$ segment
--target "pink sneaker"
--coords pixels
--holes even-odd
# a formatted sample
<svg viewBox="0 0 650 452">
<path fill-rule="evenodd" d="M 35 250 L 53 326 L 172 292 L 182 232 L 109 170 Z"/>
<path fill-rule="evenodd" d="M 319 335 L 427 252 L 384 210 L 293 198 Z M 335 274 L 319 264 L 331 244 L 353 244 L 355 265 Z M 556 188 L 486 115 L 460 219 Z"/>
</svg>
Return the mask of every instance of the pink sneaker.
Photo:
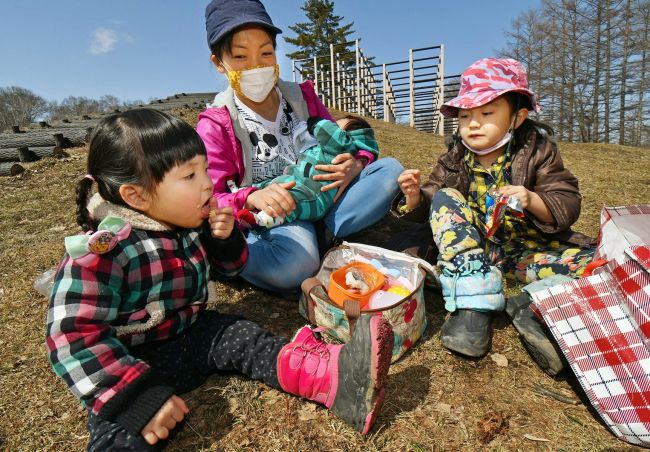
<svg viewBox="0 0 650 452">
<path fill-rule="evenodd" d="M 277 365 L 278 379 L 281 386 L 287 393 L 298 395 L 323 405 L 363 434 L 367 434 L 373 425 L 384 399 L 384 384 L 390 365 L 393 343 L 393 333 L 390 324 L 380 316 L 363 315 L 357 322 L 354 333 L 350 341 L 343 345 L 329 344 L 321 340 L 317 331 L 307 326 L 300 329 L 289 344 L 282 348 L 278 356 Z"/>
</svg>

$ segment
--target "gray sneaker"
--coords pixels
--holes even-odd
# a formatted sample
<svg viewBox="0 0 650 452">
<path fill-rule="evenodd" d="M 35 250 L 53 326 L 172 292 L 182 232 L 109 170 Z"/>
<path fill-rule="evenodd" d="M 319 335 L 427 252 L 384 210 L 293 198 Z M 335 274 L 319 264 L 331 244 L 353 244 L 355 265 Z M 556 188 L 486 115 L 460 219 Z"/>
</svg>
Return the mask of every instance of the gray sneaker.
<svg viewBox="0 0 650 452">
<path fill-rule="evenodd" d="M 518 332 L 525 347 L 533 359 L 540 367 L 545 372 L 552 376 L 557 376 L 564 368 L 564 364 L 561 353 L 552 337 L 550 331 L 537 318 L 530 308 L 531 299 L 528 293 L 524 292 L 516 296 L 510 297 L 506 299 L 506 312 L 511 319 L 514 327 Z"/>
</svg>

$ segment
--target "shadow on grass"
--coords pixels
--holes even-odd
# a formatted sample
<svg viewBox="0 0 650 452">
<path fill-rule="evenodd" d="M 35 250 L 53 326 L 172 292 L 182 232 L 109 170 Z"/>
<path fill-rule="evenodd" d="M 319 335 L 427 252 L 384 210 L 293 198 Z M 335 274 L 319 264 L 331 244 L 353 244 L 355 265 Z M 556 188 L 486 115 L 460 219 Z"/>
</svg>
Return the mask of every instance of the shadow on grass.
<svg viewBox="0 0 650 452">
<path fill-rule="evenodd" d="M 390 427 L 400 416 L 415 410 L 418 406 L 426 404 L 425 400 L 429 391 L 431 370 L 423 365 L 415 365 L 404 368 L 401 372 L 390 375 L 385 386 L 387 396 L 380 416 L 378 422 L 378 426 Z"/>
</svg>

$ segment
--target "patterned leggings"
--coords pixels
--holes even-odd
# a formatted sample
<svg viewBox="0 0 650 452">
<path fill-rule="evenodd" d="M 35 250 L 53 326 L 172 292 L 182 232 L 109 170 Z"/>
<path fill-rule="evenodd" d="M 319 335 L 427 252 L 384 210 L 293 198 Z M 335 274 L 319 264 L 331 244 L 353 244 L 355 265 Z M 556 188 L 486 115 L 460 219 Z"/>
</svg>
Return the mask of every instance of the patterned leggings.
<svg viewBox="0 0 650 452">
<path fill-rule="evenodd" d="M 131 349 L 131 354 L 145 361 L 154 368 L 167 384 L 176 388 L 176 394 L 187 392 L 201 385 L 210 374 L 216 371 L 237 371 L 253 379 L 260 380 L 273 388 L 280 388 L 277 378 L 276 359 L 282 347 L 288 343 L 287 339 L 273 335 L 257 325 L 238 316 L 220 314 L 214 311 L 203 311 L 190 329 L 180 336 L 155 344 L 146 344 Z M 159 442 L 154 446 L 148 445 L 141 435 L 133 435 L 117 424 L 89 414 L 87 425 L 90 433 L 88 451 L 143 451 L 160 450 L 167 445 L 168 440 Z M 179 429 L 178 425 L 171 433 L 176 433 Z"/>
<path fill-rule="evenodd" d="M 586 266 L 592 261 L 595 249 L 591 247 L 577 247 L 571 244 L 552 241 L 543 246 L 532 246 L 528 243 L 510 242 L 497 246 L 490 242 L 486 242 L 475 225 L 474 213 L 461 193 L 455 189 L 445 188 L 436 192 L 431 202 L 430 221 L 435 243 L 439 251 L 438 264 L 453 271 L 459 269 L 469 261 L 476 260 L 480 262 L 482 271 L 486 273 L 490 265 L 496 265 L 507 278 L 527 283 L 556 274 L 562 274 L 580 278 Z"/>
</svg>

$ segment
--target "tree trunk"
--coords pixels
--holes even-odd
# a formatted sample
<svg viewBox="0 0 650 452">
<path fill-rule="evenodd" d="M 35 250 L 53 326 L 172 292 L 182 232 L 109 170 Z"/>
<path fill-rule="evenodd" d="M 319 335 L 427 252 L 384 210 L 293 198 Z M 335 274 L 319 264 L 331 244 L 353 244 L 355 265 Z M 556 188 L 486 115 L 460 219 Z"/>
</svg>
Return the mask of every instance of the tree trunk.
<svg viewBox="0 0 650 452">
<path fill-rule="evenodd" d="M 650 30 L 650 7 L 650 2 L 645 2 L 646 8 L 642 8 L 643 20 L 643 25 L 641 32 L 643 37 L 641 47 L 642 51 L 641 55 L 639 89 L 638 102 L 636 114 L 636 128 L 634 140 L 636 145 L 641 145 L 644 115 L 644 105 L 645 91 L 647 86 L 647 71 L 646 73 L 648 48 L 650 44 L 648 37 Z"/>
<path fill-rule="evenodd" d="M 568 142 L 574 142 L 574 130 L 576 121 L 575 108 L 575 95 L 577 76 L 576 78 L 577 65 L 577 61 L 579 57 L 579 50 L 577 44 L 578 39 L 577 32 L 577 3 L 574 1 L 571 5 L 571 9 L 569 12 L 571 24 L 571 80 L 573 82 L 569 84 L 569 101 L 567 110 L 569 114 L 568 123 Z M 581 117 L 577 119 L 581 122 Z"/>
<path fill-rule="evenodd" d="M 626 142 L 625 132 L 626 134 L 625 123 L 626 98 L 627 80 L 627 67 L 630 50 L 630 37 L 631 31 L 630 26 L 632 19 L 630 12 L 631 10 L 631 0 L 627 0 L 623 20 L 624 25 L 623 36 L 623 43 L 621 67 L 621 81 L 619 120 L 619 144 L 623 146 Z"/>
<path fill-rule="evenodd" d="M 601 47 L 602 5 L 601 1 L 597 1 L 597 10 L 595 23 L 596 31 L 594 53 L 595 53 L 594 76 L 594 83 L 591 118 L 592 118 L 590 142 L 599 142 L 599 106 L 601 67 Z"/>
<path fill-rule="evenodd" d="M 0 149 L 0 162 L 14 162 L 21 161 L 20 156 L 21 149 L 24 150 L 28 149 L 30 151 L 34 152 L 39 158 L 48 157 L 55 157 L 60 158 L 64 156 L 63 148 L 52 146 L 45 146 L 43 147 L 29 147 L 8 148 Z"/>
<path fill-rule="evenodd" d="M 604 105 L 604 143 L 610 143 L 610 113 L 611 91 L 611 73 L 612 69 L 611 52 L 612 46 L 611 37 L 611 25 L 612 19 L 611 0 L 607 0 L 606 5 L 606 50 L 605 73 L 605 77 L 604 96 L 605 100 Z"/>
<path fill-rule="evenodd" d="M 64 148 L 71 147 L 80 146 L 87 142 L 89 138 L 89 133 L 92 128 L 62 129 L 56 129 L 52 129 L 32 131 L 22 134 L 0 134 L 0 148 L 36 147 L 53 146 L 59 146 Z"/>
<path fill-rule="evenodd" d="M 17 163 L 0 163 L 0 176 L 14 176 L 24 172 L 24 167 Z"/>
</svg>

